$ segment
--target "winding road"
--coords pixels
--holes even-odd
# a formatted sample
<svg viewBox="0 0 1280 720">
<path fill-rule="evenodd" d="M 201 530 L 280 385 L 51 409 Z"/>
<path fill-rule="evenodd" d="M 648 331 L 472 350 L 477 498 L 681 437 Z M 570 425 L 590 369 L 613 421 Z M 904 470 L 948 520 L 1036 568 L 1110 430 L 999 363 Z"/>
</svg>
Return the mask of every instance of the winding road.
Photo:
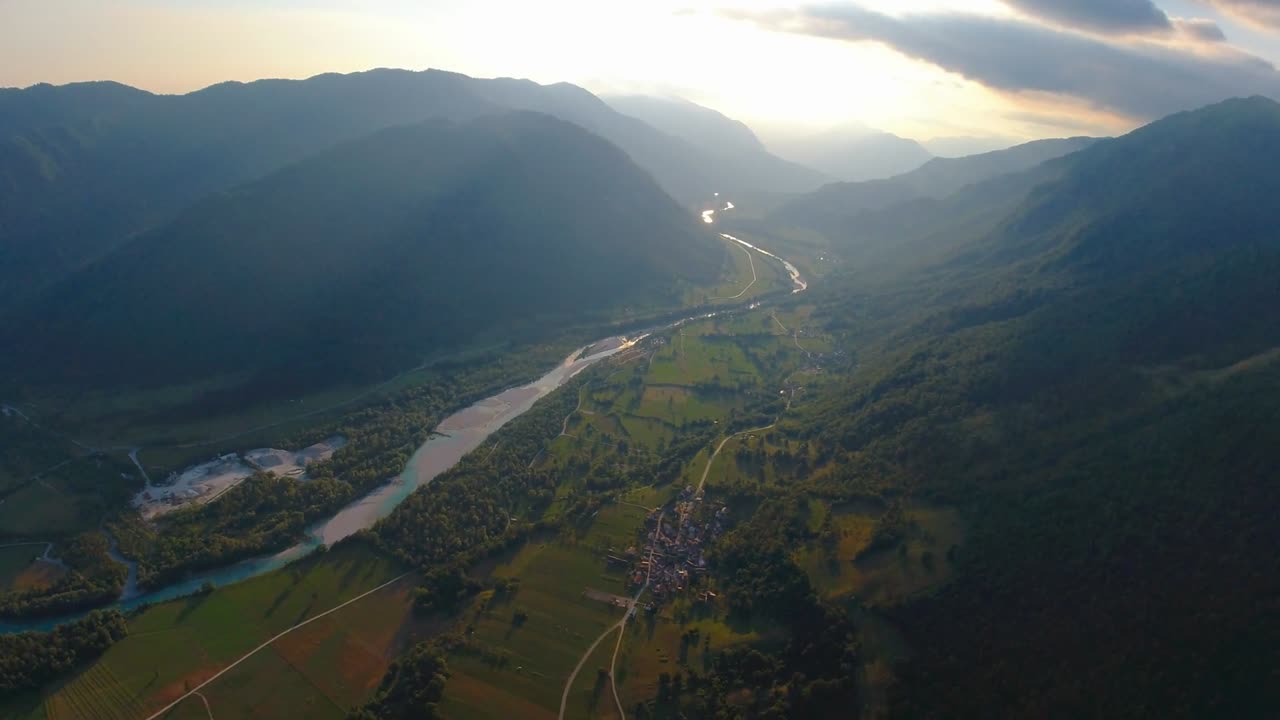
<svg viewBox="0 0 1280 720">
<path fill-rule="evenodd" d="M 765 431 L 774 428 L 779 420 L 775 419 L 775 421 L 766 426 L 744 430 L 726 437 L 718 445 L 708 460 L 698 485 L 694 494 L 695 498 L 701 496 L 706 481 L 713 464 L 716 458 L 727 443 L 736 438 L 742 435 Z M 790 407 L 791 402 L 789 398 L 785 411 Z"/>
</svg>

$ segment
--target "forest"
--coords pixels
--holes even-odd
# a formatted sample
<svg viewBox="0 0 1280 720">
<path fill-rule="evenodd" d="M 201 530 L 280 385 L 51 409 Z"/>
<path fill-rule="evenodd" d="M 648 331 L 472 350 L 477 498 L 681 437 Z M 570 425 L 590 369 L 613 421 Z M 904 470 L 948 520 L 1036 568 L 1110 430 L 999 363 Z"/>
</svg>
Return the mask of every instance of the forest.
<svg viewBox="0 0 1280 720">
<path fill-rule="evenodd" d="M 127 635 L 127 626 L 124 616 L 116 610 L 91 612 L 77 621 L 60 625 L 48 632 L 28 632 L 0 635 L 0 696 L 39 687 L 60 674 L 99 655 L 114 643 Z"/>
</svg>

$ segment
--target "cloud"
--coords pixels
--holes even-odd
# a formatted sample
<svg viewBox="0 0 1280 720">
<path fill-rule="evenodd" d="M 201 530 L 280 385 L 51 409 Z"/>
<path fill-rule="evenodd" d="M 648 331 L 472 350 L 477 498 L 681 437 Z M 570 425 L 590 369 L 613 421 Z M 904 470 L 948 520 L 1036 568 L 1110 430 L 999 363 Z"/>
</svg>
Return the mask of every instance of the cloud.
<svg viewBox="0 0 1280 720">
<path fill-rule="evenodd" d="M 1169 17 L 1150 0 L 1003 0 L 1006 4 L 1028 15 L 1068 27 L 1109 34 L 1169 33 L 1174 27 Z"/>
<path fill-rule="evenodd" d="M 1260 27 L 1280 32 L 1280 0 L 1199 0 L 1205 4 L 1210 5 L 1226 14 L 1254 25 Z"/>
<path fill-rule="evenodd" d="M 876 42 L 1000 92 L 1011 93 L 1045 93 L 1082 100 L 1093 107 L 1143 121 L 1235 96 L 1261 94 L 1280 96 L 1280 76 L 1269 62 L 1223 45 L 1211 46 L 1212 52 L 1195 52 L 1165 43 L 1118 43 L 1021 20 L 973 14 L 938 12 L 893 17 L 853 5 L 829 5 L 793 10 L 730 14 L 776 30 L 853 42 Z"/>
<path fill-rule="evenodd" d="M 1212 20 L 1200 18 L 1183 19 L 1179 18 L 1173 21 L 1174 25 L 1181 34 L 1196 41 L 1210 43 L 1225 42 L 1227 38 L 1223 30 Z"/>
</svg>

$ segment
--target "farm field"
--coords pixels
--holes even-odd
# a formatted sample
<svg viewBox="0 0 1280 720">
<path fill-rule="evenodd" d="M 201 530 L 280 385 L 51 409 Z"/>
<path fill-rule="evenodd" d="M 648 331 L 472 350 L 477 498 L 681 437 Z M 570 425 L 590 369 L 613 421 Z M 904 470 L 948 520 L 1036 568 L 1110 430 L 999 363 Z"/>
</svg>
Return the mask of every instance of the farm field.
<svg viewBox="0 0 1280 720">
<path fill-rule="evenodd" d="M 789 290 L 792 284 L 782 266 L 776 261 L 751 251 L 727 239 L 721 238 L 726 248 L 728 259 L 720 284 L 710 288 L 694 288 L 686 293 L 686 303 L 693 305 L 731 305 L 740 304 L 770 294 Z"/>
<path fill-rule="evenodd" d="M 647 513 L 642 509 L 624 505 L 602 507 L 589 528 L 576 539 L 545 537 L 528 542 L 509 559 L 486 570 L 490 578 L 518 578 L 518 589 L 513 593 L 484 592 L 465 616 L 468 643 L 449 657 L 450 677 L 441 708 L 447 718 L 556 717 L 565 682 L 582 655 L 601 632 L 621 619 L 622 609 L 583 594 L 587 589 L 614 595 L 628 595 L 623 572 L 606 564 L 607 550 L 631 544 Z M 578 680 L 589 674 L 593 684 L 597 666 L 592 659 L 584 665 Z M 600 643 L 612 653 L 613 639 Z"/>
<path fill-rule="evenodd" d="M 810 365 L 811 360 L 769 315 L 742 318 L 728 317 L 689 324 L 642 347 L 641 351 L 607 365 L 579 391 L 579 406 L 564 421 L 565 434 L 550 442 L 535 464 L 562 478 L 550 514 L 560 512 L 582 487 L 621 473 L 617 502 L 603 506 L 585 527 L 570 527 L 559 536 L 528 543 L 505 562 L 484 568 L 486 578 L 518 578 L 518 590 L 513 593 L 486 591 L 461 621 L 470 642 L 449 656 L 450 675 L 441 709 L 447 718 L 555 717 L 568 675 L 600 633 L 619 619 L 621 610 L 582 596 L 585 589 L 627 597 L 622 573 L 610 570 L 603 556 L 633 546 L 648 509 L 667 505 L 684 486 L 697 484 L 712 448 L 723 435 L 714 430 L 765 399 L 775 413 L 783 406 L 765 386 Z M 701 668 L 709 654 L 733 645 L 772 642 L 778 635 L 774 630 L 729 626 L 719 606 L 680 601 L 653 614 L 643 612 L 627 627 L 616 672 L 625 712 L 633 713 L 636 702 L 653 698 L 661 674 L 681 668 Z M 589 655 L 569 692 L 566 718 L 611 718 L 617 715 L 611 691 L 599 670 L 608 666 L 618 636 L 610 635 Z M 624 480 L 628 467 L 666 456 L 666 446 L 688 436 L 694 427 L 707 434 L 707 447 L 696 447 L 669 480 L 653 485 Z M 804 309 L 781 315 L 782 321 L 802 325 L 808 315 Z M 716 469 L 735 465 L 729 454 L 718 458 Z M 696 631 L 697 643 L 691 645 L 689 631 Z"/>
<path fill-rule="evenodd" d="M 0 716 L 53 717 L 63 720 L 122 717 L 136 718 L 165 706 L 279 632 L 330 609 L 403 573 L 400 565 L 355 542 L 306 559 L 285 569 L 219 590 L 150 607 L 129 619 L 129 636 L 113 646 L 92 665 L 47 691 L 38 704 L 0 706 Z M 362 701 L 377 683 L 387 665 L 415 634 L 415 622 L 410 615 L 413 575 L 277 641 L 203 690 L 217 717 L 281 717 L 276 701 L 297 703 L 294 707 L 341 708 L 334 717 L 342 717 L 348 707 Z M 190 717 L 193 696 L 165 717 Z M 340 652 L 362 665 L 357 669 L 336 660 Z"/>
</svg>

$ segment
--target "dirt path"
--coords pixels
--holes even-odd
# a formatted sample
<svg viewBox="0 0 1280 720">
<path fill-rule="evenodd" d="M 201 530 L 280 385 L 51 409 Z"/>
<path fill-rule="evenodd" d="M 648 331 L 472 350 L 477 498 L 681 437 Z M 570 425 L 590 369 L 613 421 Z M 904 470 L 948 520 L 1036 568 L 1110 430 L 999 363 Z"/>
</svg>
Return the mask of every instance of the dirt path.
<svg viewBox="0 0 1280 720">
<path fill-rule="evenodd" d="M 402 574 L 378 586 L 340 604 L 326 611 L 299 623 L 281 632 L 256 647 L 208 679 L 160 710 L 148 716 L 145 720 L 155 720 L 171 710 L 180 703 L 193 695 L 199 695 L 199 691 L 279 639 L 302 627 L 331 614 L 401 580 L 412 573 L 411 571 Z"/>
<path fill-rule="evenodd" d="M 702 495 L 703 489 L 713 464 L 716 458 L 727 443 L 736 438 L 742 435 L 759 432 L 763 432 L 776 426 L 777 420 L 766 426 L 741 431 L 732 435 L 725 437 L 716 448 L 709 459 L 694 494 L 695 497 Z"/>
<path fill-rule="evenodd" d="M 614 673 L 614 666 L 623 636 L 625 625 L 634 612 L 639 599 L 649 586 L 653 564 L 654 542 L 650 542 L 649 550 L 650 560 L 644 583 L 631 600 L 621 619 L 600 634 L 582 656 L 568 678 L 564 688 L 558 718 L 564 720 L 569 696 L 573 683 L 582 667 L 601 642 L 615 631 L 620 634 L 613 654 L 609 670 L 610 680 L 615 701 L 618 706 L 620 720 L 626 720 L 618 697 Z M 660 530 L 665 511 L 659 515 L 657 525 Z"/>
<path fill-rule="evenodd" d="M 739 247 L 748 257 L 752 274 L 752 281 L 740 292 L 736 295 L 732 296 L 716 297 L 708 298 L 712 301 L 721 300 L 728 300 L 739 299 L 755 285 L 758 280 L 752 253 L 746 247 Z"/>
<path fill-rule="evenodd" d="M 196 692 L 194 694 L 200 697 L 205 707 L 209 720 L 215 720 L 209 703 L 206 697 L 202 693 Z"/>
<path fill-rule="evenodd" d="M 578 401 L 576 407 L 571 412 L 566 415 L 562 424 L 562 431 L 559 435 L 567 435 L 567 427 L 571 418 L 580 411 L 583 404 L 585 390 L 590 386 L 587 386 L 579 389 L 578 396 Z"/>
<path fill-rule="evenodd" d="M 149 476 L 145 470 L 138 457 L 138 454 L 142 448 L 133 448 L 128 454 L 130 459 L 135 465 L 139 471 L 145 482 L 146 487 L 150 489 L 152 485 Z"/>
</svg>

